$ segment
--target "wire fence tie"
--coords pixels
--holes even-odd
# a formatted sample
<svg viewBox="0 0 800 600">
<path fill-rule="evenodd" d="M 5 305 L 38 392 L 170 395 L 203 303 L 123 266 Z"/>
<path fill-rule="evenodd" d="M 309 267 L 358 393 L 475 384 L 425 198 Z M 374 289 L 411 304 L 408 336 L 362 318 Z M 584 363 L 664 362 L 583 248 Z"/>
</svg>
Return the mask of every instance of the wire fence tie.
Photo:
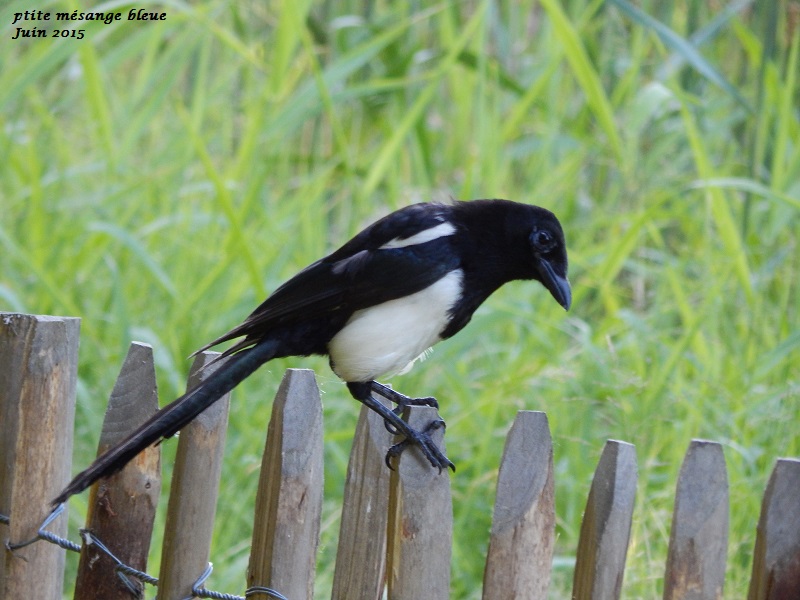
<svg viewBox="0 0 800 600">
<path fill-rule="evenodd" d="M 114 555 L 106 545 L 88 529 L 80 529 L 79 532 L 85 546 L 95 545 L 100 552 L 108 556 L 115 564 L 114 572 L 129 592 L 130 592 L 137 598 L 143 597 L 143 590 L 141 585 L 137 585 L 129 579 L 128 575 L 137 579 L 142 582 L 157 586 L 158 584 L 158 579 L 144 572 L 127 565 Z"/>
<path fill-rule="evenodd" d="M 65 511 L 65 506 L 63 503 L 56 506 L 44 520 L 37 531 L 37 535 L 28 540 L 21 542 L 13 543 L 9 541 L 6 544 L 6 548 L 12 552 L 30 545 L 40 540 L 44 540 L 57 545 L 62 548 L 78 552 L 80 551 L 80 545 L 74 543 L 51 532 L 44 529 Z M 10 518 L 4 516 L 4 522 L 10 525 Z"/>
<path fill-rule="evenodd" d="M 256 594 L 266 594 L 278 600 L 287 600 L 285 596 L 270 588 L 262 586 L 254 586 L 247 589 L 244 596 L 235 595 L 218 592 L 201 587 L 210 576 L 213 570 L 213 564 L 209 562 L 206 568 L 200 576 L 194 583 L 192 587 L 192 596 L 182 600 L 190 600 L 193 598 L 208 598 L 214 600 L 244 600 Z"/>
<path fill-rule="evenodd" d="M 88 529 L 79 529 L 82 545 L 72 542 L 45 529 L 64 512 L 66 504 L 62 503 L 53 509 L 49 515 L 45 518 L 37 531 L 37 535 L 26 541 L 14 543 L 8 541 L 5 545 L 8 550 L 12 552 L 30 545 L 40 540 L 52 543 L 66 550 L 80 553 L 83 546 L 95 546 L 101 552 L 109 557 L 115 564 L 114 571 L 128 591 L 137 599 L 143 597 L 143 591 L 142 586 L 136 585 L 128 576 L 157 587 L 159 579 L 144 572 L 127 565 L 117 558 L 103 542 Z M 195 598 L 208 598 L 214 600 L 244 600 L 258 594 L 263 594 L 278 600 L 288 600 L 285 596 L 266 586 L 253 586 L 247 589 L 244 596 L 240 596 L 213 591 L 202 587 L 213 571 L 213 564 L 209 562 L 207 567 L 192 586 L 192 596 L 183 600 L 191 600 Z M 10 517 L 0 513 L 0 523 L 10 525 Z"/>
</svg>

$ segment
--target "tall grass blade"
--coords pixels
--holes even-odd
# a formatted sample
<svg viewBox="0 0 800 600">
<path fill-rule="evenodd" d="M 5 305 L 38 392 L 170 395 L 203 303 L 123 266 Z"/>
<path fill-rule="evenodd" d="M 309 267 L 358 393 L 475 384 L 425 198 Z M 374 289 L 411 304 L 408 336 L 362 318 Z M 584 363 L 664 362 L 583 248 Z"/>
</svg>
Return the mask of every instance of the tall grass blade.
<svg viewBox="0 0 800 600">
<path fill-rule="evenodd" d="M 158 284 L 173 297 L 177 297 L 177 292 L 173 284 L 171 279 L 163 269 L 153 258 L 141 242 L 134 237 L 129 231 L 113 223 L 103 222 L 97 222 L 89 223 L 87 230 L 90 232 L 99 232 L 107 234 L 119 242 L 129 250 L 132 254 L 150 273 Z"/>
<path fill-rule="evenodd" d="M 693 47 L 698 48 L 711 42 L 725 32 L 728 25 L 733 18 L 753 4 L 754 0 L 736 0 L 725 7 L 715 15 L 713 19 L 690 35 L 688 41 Z M 674 52 L 657 71 L 657 79 L 662 80 L 667 79 L 686 62 L 685 56 L 678 52 Z"/>
<path fill-rule="evenodd" d="M 609 0 L 609 2 L 617 7 L 638 24 L 655 32 L 666 46 L 677 53 L 701 75 L 724 90 L 749 112 L 753 114 L 754 110 L 750 104 L 741 94 L 738 89 L 734 86 L 698 51 L 694 45 L 668 27 L 625 0 Z"/>
<path fill-rule="evenodd" d="M 581 40 L 580 35 L 567 16 L 558 0 L 540 0 L 552 20 L 554 31 L 564 47 L 565 56 L 574 74 L 586 95 L 586 100 L 605 135 L 618 162 L 623 163 L 623 145 L 615 123 L 613 111 L 610 101 L 602 85 L 598 71 L 592 64 Z"/>
<path fill-rule="evenodd" d="M 800 210 L 800 199 L 774 189 L 769 188 L 758 182 L 747 178 L 725 177 L 719 177 L 696 181 L 691 183 L 690 189 L 730 189 L 757 195 L 765 199 Z"/>
<path fill-rule="evenodd" d="M 753 300 L 753 291 L 750 270 L 742 234 L 737 227 L 725 195 L 719 187 L 708 187 L 706 199 L 718 233 L 727 251 L 727 259 L 734 263 L 741 287 L 750 305 Z M 713 179 L 716 175 L 708 152 L 694 118 L 688 108 L 682 105 L 681 112 L 692 151 L 698 175 L 704 179 Z"/>
<path fill-rule="evenodd" d="M 465 25 L 461 34 L 457 39 L 454 45 L 446 54 L 432 76 L 432 80 L 419 94 L 402 119 L 395 127 L 391 136 L 383 146 L 373 162 L 362 186 L 360 198 L 368 198 L 376 189 L 399 149 L 403 140 L 409 135 L 416 123 L 421 117 L 426 106 L 431 102 L 440 86 L 440 79 L 457 61 L 464 48 L 478 29 L 481 23 L 488 3 L 483 2 Z"/>
<path fill-rule="evenodd" d="M 234 204 L 233 199 L 223 176 L 216 167 L 207 149 L 201 134 L 192 127 L 191 118 L 183 106 L 177 106 L 177 112 L 187 130 L 188 130 L 196 152 L 204 167 L 208 176 L 214 187 L 218 203 L 230 226 L 229 242 L 231 246 L 235 247 L 244 260 L 250 273 L 251 283 L 258 297 L 266 297 L 266 292 L 262 276 L 244 231 L 241 217 Z"/>
</svg>

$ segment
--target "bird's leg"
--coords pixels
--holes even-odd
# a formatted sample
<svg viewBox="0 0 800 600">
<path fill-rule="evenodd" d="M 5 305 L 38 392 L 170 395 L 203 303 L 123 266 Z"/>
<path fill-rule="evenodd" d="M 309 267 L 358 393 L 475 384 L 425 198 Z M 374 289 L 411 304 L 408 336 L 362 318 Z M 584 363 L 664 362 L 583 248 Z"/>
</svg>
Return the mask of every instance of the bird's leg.
<svg viewBox="0 0 800 600">
<path fill-rule="evenodd" d="M 438 468 L 440 472 L 443 468 L 450 468 L 455 472 L 455 466 L 434 443 L 429 432 L 445 426 L 444 420 L 438 419 L 434 421 L 423 431 L 419 431 L 409 426 L 400 416 L 377 400 L 372 395 L 372 390 L 379 386 L 385 389 L 390 389 L 375 382 L 348 382 L 348 387 L 353 397 L 378 414 L 400 435 L 406 436 L 403 441 L 391 447 L 387 453 L 385 459 L 387 466 L 391 469 L 390 459 L 399 455 L 411 444 L 417 445 L 433 467 Z M 405 405 L 431 405 L 427 403 L 410 404 Z M 409 400 L 416 400 L 404 396 Z"/>
<path fill-rule="evenodd" d="M 433 397 L 412 398 L 396 391 L 391 388 L 376 381 L 371 381 L 369 384 L 372 390 L 397 405 L 392 411 L 396 416 L 401 416 L 406 406 L 429 406 L 438 409 L 439 407 L 437 400 Z M 398 432 L 394 427 L 387 419 L 384 423 L 388 432 L 396 436 Z"/>
</svg>

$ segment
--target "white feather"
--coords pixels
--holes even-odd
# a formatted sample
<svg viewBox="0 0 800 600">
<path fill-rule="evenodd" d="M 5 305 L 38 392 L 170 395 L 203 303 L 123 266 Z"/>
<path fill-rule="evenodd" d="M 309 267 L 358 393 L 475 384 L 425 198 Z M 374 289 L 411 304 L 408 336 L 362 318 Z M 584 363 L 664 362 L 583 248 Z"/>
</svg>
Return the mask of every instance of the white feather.
<svg viewBox="0 0 800 600">
<path fill-rule="evenodd" d="M 459 269 L 451 272 L 430 286 L 414 294 L 355 312 L 346 325 L 333 337 L 328 347 L 333 370 L 342 379 L 349 382 L 368 381 L 404 372 L 433 345 L 441 340 L 440 334 L 448 324 L 450 316 L 449 312 L 462 293 L 463 272 Z"/>
<path fill-rule="evenodd" d="M 395 238 L 380 247 L 380 249 L 390 249 L 401 248 L 425 243 L 446 236 L 453 235 L 456 231 L 455 226 L 449 222 L 445 222 L 435 226 L 421 231 L 407 238 Z"/>
</svg>

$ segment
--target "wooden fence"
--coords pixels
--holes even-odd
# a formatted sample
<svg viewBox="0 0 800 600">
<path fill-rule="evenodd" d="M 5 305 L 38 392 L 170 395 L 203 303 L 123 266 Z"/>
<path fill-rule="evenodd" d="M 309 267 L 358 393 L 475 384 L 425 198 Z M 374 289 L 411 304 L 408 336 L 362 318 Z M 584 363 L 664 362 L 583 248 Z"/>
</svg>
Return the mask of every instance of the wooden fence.
<svg viewBox="0 0 800 600">
<path fill-rule="evenodd" d="M 0 569 L 0 599 L 62 599 L 65 549 L 43 540 L 25 546 L 20 543 L 36 537 L 51 502 L 70 476 L 79 320 L 0 313 L 0 514 L 7 516 L 0 528 L 4 549 Z M 452 511 L 448 473 L 437 473 L 414 450 L 404 453 L 392 473 L 382 461 L 391 439 L 378 415 L 362 409 L 347 473 L 332 597 L 342 599 L 400 599 L 449 599 Z M 250 564 L 246 577 L 252 599 L 274 597 L 254 586 L 268 586 L 291 600 L 312 598 L 322 499 L 322 414 L 319 394 L 312 371 L 288 370 L 275 399 L 257 494 Z M 546 414 L 521 410 L 509 431 L 500 470 L 483 587 L 483 599 L 546 598 L 555 538 L 553 452 Z M 84 536 L 74 594 L 77 599 L 129 600 L 142 584 L 119 565 L 145 571 L 160 483 L 160 449 L 157 445 L 136 458 L 124 471 L 92 488 L 86 526 L 95 537 Z M 208 563 L 228 409 L 227 397 L 181 431 L 171 487 L 156 598 L 186 599 Z M 729 500 L 724 457 L 719 443 L 696 440 L 690 444 L 679 477 L 664 582 L 664 599 L 722 599 L 727 540 Z M 610 440 L 604 448 L 591 486 L 582 525 L 575 568 L 573 599 L 608 599 L 620 597 L 636 489 L 637 467 L 634 446 Z M 800 460 L 779 459 L 765 491 L 756 539 L 749 599 L 800 600 Z M 157 409 L 156 386 L 151 347 L 133 343 L 110 398 L 99 448 L 101 452 Z M 433 408 L 419 407 L 406 414 L 412 425 L 424 425 L 435 415 Z M 63 514 L 45 528 L 56 541 L 66 535 L 66 520 Z M 190 377 L 190 386 L 208 373 L 199 369 L 213 353 L 198 357 Z M 100 549 L 101 539 L 118 561 Z"/>
</svg>

